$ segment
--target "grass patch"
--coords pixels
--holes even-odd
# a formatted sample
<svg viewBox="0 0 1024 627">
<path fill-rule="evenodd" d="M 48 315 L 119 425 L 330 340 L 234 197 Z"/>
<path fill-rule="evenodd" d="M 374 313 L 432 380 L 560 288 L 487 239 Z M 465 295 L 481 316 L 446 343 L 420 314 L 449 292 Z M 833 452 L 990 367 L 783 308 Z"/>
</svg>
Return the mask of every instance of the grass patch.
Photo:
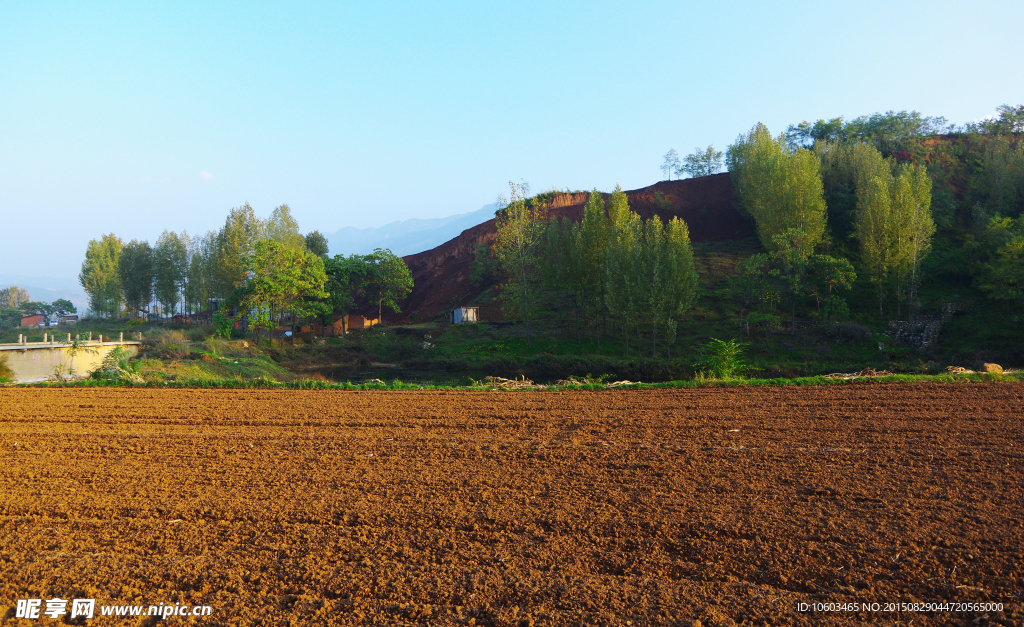
<svg viewBox="0 0 1024 627">
<path fill-rule="evenodd" d="M 42 382 L 18 385 L 21 387 L 114 387 L 238 389 L 348 390 L 353 391 L 450 390 L 475 391 L 555 391 L 578 390 L 604 391 L 614 389 L 646 390 L 715 387 L 753 387 L 871 385 L 881 383 L 939 383 L 943 384 L 984 383 L 1024 384 L 1024 373 L 999 374 L 969 373 L 964 374 L 915 375 L 899 374 L 868 378 L 840 379 L 823 376 L 788 378 L 769 378 L 695 379 L 648 383 L 607 384 L 599 381 L 567 380 L 560 385 L 514 388 L 497 388 L 478 380 L 467 385 L 442 385 L 416 384 L 395 380 L 388 382 L 378 380 L 355 384 L 348 382 L 338 383 L 320 379 L 301 379 L 289 381 L 279 381 L 269 377 L 242 378 L 236 377 L 186 376 L 165 380 L 147 380 L 143 383 L 127 384 L 109 380 L 86 379 L 64 382 Z"/>
</svg>

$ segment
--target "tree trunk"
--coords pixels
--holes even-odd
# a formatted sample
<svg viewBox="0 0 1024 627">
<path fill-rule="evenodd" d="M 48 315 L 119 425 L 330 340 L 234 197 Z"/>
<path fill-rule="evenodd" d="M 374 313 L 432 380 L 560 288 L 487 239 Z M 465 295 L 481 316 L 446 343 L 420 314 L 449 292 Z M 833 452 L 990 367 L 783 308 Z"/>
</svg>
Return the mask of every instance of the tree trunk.
<svg viewBox="0 0 1024 627">
<path fill-rule="evenodd" d="M 622 335 L 624 342 L 625 355 L 627 359 L 629 355 L 628 344 L 628 329 L 626 324 L 624 320 L 622 327 Z"/>
<path fill-rule="evenodd" d="M 796 298 L 796 294 L 794 291 L 791 301 L 791 336 L 795 337 L 796 326 L 795 323 L 795 310 Z"/>
<path fill-rule="evenodd" d="M 528 345 L 531 345 L 531 340 L 529 320 L 529 303 L 525 263 L 522 267 L 523 281 L 523 287 L 524 297 L 523 301 L 524 305 L 523 310 L 523 314 L 526 330 L 526 336 Z"/>
</svg>

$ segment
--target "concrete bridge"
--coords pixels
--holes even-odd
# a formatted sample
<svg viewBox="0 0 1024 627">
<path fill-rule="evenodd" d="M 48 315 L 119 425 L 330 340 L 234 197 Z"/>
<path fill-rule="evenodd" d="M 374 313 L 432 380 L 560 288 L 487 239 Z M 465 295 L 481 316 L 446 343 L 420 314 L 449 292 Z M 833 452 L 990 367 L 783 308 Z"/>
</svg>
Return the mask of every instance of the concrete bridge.
<svg viewBox="0 0 1024 627">
<path fill-rule="evenodd" d="M 46 333 L 42 342 L 27 342 L 24 336 L 19 336 L 19 342 L 0 344 L 0 360 L 5 360 L 14 373 L 14 381 L 22 383 L 41 382 L 52 378 L 60 372 L 66 377 L 73 367 L 75 378 L 81 378 L 100 367 L 105 357 L 117 347 L 125 347 L 134 355 L 138 355 L 142 343 L 140 333 L 133 339 L 125 340 L 123 332 L 116 338 L 98 336 L 94 341 L 89 333 L 89 339 L 81 341 L 80 346 L 72 361 L 71 346 L 71 334 L 54 334 Z"/>
</svg>

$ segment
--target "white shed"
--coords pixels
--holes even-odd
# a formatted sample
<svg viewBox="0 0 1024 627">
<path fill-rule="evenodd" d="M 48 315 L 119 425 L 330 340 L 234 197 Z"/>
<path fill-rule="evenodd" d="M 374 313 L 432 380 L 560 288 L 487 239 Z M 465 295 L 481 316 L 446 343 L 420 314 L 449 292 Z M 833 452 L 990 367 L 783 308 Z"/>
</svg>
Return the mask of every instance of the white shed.
<svg viewBox="0 0 1024 627">
<path fill-rule="evenodd" d="M 478 307 L 461 307 L 453 310 L 451 315 L 451 319 L 454 324 L 467 323 L 474 323 L 478 321 Z"/>
</svg>

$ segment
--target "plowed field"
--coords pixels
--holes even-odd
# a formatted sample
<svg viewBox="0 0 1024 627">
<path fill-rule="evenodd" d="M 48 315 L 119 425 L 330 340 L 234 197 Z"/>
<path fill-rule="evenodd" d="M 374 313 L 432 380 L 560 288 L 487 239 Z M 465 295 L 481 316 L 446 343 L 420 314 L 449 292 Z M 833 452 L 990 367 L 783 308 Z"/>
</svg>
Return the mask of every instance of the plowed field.
<svg viewBox="0 0 1024 627">
<path fill-rule="evenodd" d="M 180 619 L 198 624 L 555 625 L 910 624 L 1024 624 L 1024 432 L 1024 386 L 1012 384 L 859 384 L 843 386 L 582 392 L 361 392 L 256 390 L 0 389 L 0 619 L 14 623 L 17 598 L 93 598 L 101 604 L 209 604 L 212 617 Z M 1003 603 L 1001 612 L 974 605 L 919 612 L 890 603 Z M 153 619 L 96 617 L 86 624 L 152 624 Z"/>
</svg>

